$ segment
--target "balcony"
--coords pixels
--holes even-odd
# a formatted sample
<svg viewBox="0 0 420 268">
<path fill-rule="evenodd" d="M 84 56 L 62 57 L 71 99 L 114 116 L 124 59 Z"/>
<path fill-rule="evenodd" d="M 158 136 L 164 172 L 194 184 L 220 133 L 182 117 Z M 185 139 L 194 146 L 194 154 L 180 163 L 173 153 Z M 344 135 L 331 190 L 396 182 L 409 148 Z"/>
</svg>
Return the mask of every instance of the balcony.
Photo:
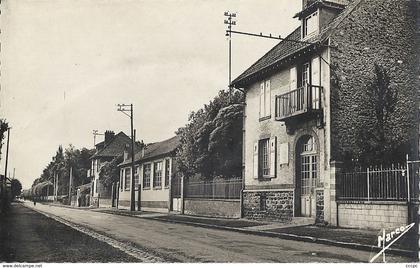
<svg viewBox="0 0 420 268">
<path fill-rule="evenodd" d="M 307 85 L 291 91 L 281 95 L 277 95 L 275 99 L 275 119 L 278 121 L 290 121 L 294 119 L 301 119 L 322 113 L 322 87 L 318 86 L 311 85 Z"/>
</svg>

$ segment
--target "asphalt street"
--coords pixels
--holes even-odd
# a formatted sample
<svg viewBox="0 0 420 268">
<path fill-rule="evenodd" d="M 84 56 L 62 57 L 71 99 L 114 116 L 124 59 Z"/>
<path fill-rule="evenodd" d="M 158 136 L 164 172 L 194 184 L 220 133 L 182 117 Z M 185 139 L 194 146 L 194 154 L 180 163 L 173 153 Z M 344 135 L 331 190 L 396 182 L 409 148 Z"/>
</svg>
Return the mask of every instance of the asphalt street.
<svg viewBox="0 0 420 268">
<path fill-rule="evenodd" d="M 81 210 L 69 208 L 37 204 L 35 209 L 39 211 L 85 228 L 102 235 L 135 247 L 146 256 L 157 256 L 160 261 L 171 262 L 284 262 L 290 263 L 299 262 L 368 262 L 377 252 L 369 252 L 312 243 L 286 240 L 208 228 L 197 227 L 176 223 L 160 222 L 155 220 L 102 213 L 89 210 Z M 387 262 L 410 262 L 410 259 L 404 257 L 387 255 Z M 33 208 L 33 204 L 25 203 L 27 207 Z"/>
</svg>

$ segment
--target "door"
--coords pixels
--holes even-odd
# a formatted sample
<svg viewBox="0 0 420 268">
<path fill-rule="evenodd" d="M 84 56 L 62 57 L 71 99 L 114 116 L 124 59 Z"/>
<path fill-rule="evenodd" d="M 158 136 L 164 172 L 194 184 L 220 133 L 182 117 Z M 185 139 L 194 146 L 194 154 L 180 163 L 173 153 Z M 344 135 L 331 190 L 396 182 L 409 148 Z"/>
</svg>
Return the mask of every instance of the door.
<svg viewBox="0 0 420 268">
<path fill-rule="evenodd" d="M 314 138 L 310 136 L 306 136 L 301 144 L 300 163 L 300 173 L 299 171 L 300 179 L 300 194 L 301 192 L 300 200 L 301 208 L 300 212 L 301 216 L 308 217 L 312 217 L 312 207 L 313 201 L 315 197 L 315 193 L 314 189 L 318 178 L 317 164 L 318 158 L 316 148 L 316 144 Z"/>
</svg>

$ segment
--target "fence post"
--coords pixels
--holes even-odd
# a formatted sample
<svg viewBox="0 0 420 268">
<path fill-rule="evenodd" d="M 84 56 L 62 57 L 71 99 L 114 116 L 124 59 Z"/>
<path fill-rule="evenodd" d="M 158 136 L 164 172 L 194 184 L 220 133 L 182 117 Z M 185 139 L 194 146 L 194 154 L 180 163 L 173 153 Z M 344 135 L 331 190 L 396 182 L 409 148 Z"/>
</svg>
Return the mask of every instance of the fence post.
<svg viewBox="0 0 420 268">
<path fill-rule="evenodd" d="M 406 173 L 407 179 L 406 178 L 407 183 L 407 201 L 409 204 L 410 200 L 410 182 L 409 177 L 410 179 L 409 168 L 409 161 L 408 154 L 406 154 L 406 171 L 407 171 Z"/>
<path fill-rule="evenodd" d="M 182 175 L 181 178 L 181 204 L 180 213 L 183 214 L 184 214 L 184 197 L 185 197 L 184 193 L 185 189 L 184 188 L 185 184 L 184 186 L 185 180 L 184 175 Z"/>
<path fill-rule="evenodd" d="M 370 200 L 370 175 L 369 173 L 370 171 L 368 166 L 367 171 L 367 199 L 369 203 Z"/>
</svg>

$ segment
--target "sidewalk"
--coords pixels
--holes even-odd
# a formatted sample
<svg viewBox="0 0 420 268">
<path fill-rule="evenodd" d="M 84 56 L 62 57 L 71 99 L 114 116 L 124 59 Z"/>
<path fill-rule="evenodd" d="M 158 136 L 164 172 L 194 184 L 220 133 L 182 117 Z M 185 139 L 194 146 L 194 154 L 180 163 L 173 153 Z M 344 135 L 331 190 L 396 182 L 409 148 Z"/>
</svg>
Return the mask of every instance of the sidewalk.
<svg viewBox="0 0 420 268">
<path fill-rule="evenodd" d="M 169 214 L 140 211 L 134 211 L 110 209 L 96 209 L 92 211 L 120 215 L 181 224 L 185 224 L 199 227 L 221 229 L 251 234 L 293 240 L 324 244 L 369 251 L 375 251 L 379 252 L 382 249 L 377 247 L 378 236 L 382 231 L 328 227 L 312 225 L 295 225 L 289 223 L 273 222 L 263 222 L 244 219 L 236 219 L 216 218 L 186 215 L 176 214 Z M 387 252 L 405 256 L 411 256 L 416 253 L 412 251 L 414 241 L 412 241 L 414 236 L 408 233 L 390 247 Z"/>
</svg>

